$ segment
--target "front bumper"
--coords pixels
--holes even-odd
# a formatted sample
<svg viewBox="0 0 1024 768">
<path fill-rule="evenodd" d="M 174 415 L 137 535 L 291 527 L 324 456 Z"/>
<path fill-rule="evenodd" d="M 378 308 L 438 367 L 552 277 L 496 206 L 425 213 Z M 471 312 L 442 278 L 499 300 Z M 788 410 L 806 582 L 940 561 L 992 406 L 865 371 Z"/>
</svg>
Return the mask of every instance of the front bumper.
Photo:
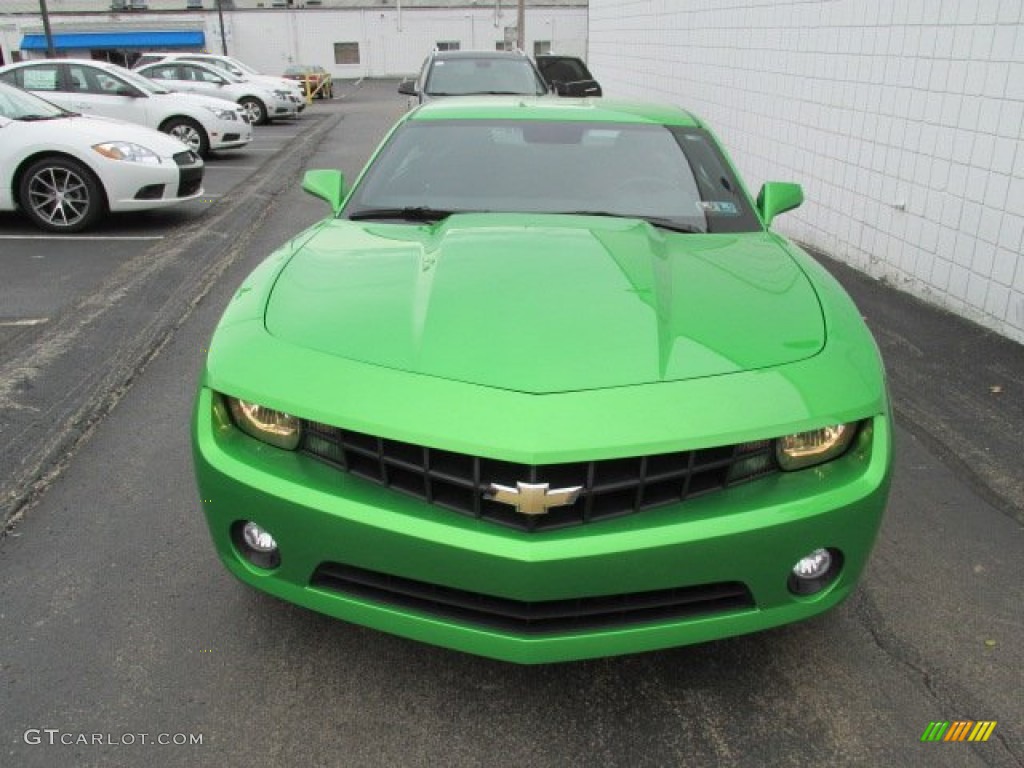
<svg viewBox="0 0 1024 768">
<path fill-rule="evenodd" d="M 203 192 L 202 183 L 205 167 L 203 161 L 192 152 L 181 152 L 172 157 L 163 157 L 161 165 L 132 164 L 121 161 L 104 160 L 96 169 L 102 179 L 111 212 L 155 209 L 173 205 L 198 198 Z"/>
<path fill-rule="evenodd" d="M 240 148 L 250 144 L 253 138 L 253 128 L 245 119 L 233 120 L 223 120 L 217 119 L 211 124 L 209 132 L 210 142 L 210 147 L 212 151 Z"/>
<path fill-rule="evenodd" d="M 271 448 L 235 430 L 216 395 L 204 387 L 197 398 L 193 451 L 202 504 L 216 549 L 228 569 L 244 582 L 279 597 L 338 618 L 440 646 L 518 663 L 542 663 L 614 655 L 689 644 L 765 629 L 814 616 L 836 605 L 852 591 L 869 555 L 885 504 L 889 485 L 890 429 L 886 415 L 874 416 L 846 457 L 813 469 L 777 475 L 703 497 L 614 520 L 538 534 L 515 531 L 452 513 L 340 472 L 307 456 Z M 600 626 L 562 626 L 534 631 L 482 619 L 480 612 L 436 610 L 429 600 L 412 601 L 391 598 L 412 589 L 474 600 L 477 607 L 492 602 L 516 611 L 577 600 L 606 605 L 618 595 L 647 595 L 723 584 L 738 585 L 750 597 L 709 604 L 685 615 L 641 614 L 640 619 L 617 623 L 613 615 Z M 842 553 L 843 568 L 829 588 L 809 597 L 794 596 L 786 586 L 791 567 L 800 558 L 818 547 L 830 547 Z M 231 532 L 241 520 L 252 520 L 271 532 L 280 546 L 281 564 L 271 571 L 254 567 L 240 553 Z M 354 589 L 329 576 L 348 568 L 391 588 Z"/>
<path fill-rule="evenodd" d="M 277 96 L 268 103 L 268 117 L 272 119 L 279 118 L 293 118 L 297 117 L 302 108 L 305 106 L 304 102 L 290 93 L 287 97 L 281 96 Z"/>
</svg>

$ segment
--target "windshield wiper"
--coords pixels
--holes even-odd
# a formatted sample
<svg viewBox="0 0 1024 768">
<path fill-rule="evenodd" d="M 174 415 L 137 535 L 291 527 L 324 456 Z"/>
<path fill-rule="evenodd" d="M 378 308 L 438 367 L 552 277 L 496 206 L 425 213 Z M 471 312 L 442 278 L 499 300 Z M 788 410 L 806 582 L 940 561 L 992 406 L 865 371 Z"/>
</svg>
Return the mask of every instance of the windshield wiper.
<svg viewBox="0 0 1024 768">
<path fill-rule="evenodd" d="M 682 233 L 699 234 L 707 234 L 709 231 L 692 225 L 683 224 L 671 219 L 613 212 L 597 210 L 564 211 L 565 215 L 574 215 L 638 219 L 647 222 L 656 227 Z"/>
<path fill-rule="evenodd" d="M 69 115 L 63 114 L 51 115 L 30 114 L 14 118 L 20 121 L 30 122 L 37 121 L 42 121 L 62 118 Z"/>
<path fill-rule="evenodd" d="M 455 213 L 454 211 L 440 210 L 422 206 L 415 207 L 367 209 L 356 212 L 347 217 L 351 220 L 401 219 L 412 221 L 432 222 L 442 220 Z"/>
</svg>

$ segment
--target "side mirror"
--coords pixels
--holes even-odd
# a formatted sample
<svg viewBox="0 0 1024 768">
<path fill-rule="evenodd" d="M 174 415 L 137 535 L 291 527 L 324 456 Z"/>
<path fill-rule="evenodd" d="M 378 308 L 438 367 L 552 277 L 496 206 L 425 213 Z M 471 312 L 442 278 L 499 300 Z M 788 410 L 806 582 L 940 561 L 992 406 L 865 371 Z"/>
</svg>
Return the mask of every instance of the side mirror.
<svg viewBox="0 0 1024 768">
<path fill-rule="evenodd" d="M 398 88 L 398 93 L 403 95 L 414 96 L 419 95 L 414 82 L 415 81 L 407 80 L 400 81 Z"/>
<path fill-rule="evenodd" d="M 802 188 L 799 184 L 782 182 L 766 182 L 761 188 L 756 201 L 756 206 L 764 222 L 766 228 L 770 226 L 773 220 L 777 215 L 796 208 L 801 205 L 804 199 Z"/>
<path fill-rule="evenodd" d="M 329 203 L 335 216 L 340 210 L 344 197 L 344 182 L 343 175 L 338 170 L 309 170 L 304 175 L 302 183 L 303 190 Z"/>
<path fill-rule="evenodd" d="M 568 82 L 554 81 L 555 92 L 560 96 L 565 97 L 598 97 L 602 96 L 602 90 L 600 84 L 595 80 L 580 80 L 582 81 Z"/>
</svg>

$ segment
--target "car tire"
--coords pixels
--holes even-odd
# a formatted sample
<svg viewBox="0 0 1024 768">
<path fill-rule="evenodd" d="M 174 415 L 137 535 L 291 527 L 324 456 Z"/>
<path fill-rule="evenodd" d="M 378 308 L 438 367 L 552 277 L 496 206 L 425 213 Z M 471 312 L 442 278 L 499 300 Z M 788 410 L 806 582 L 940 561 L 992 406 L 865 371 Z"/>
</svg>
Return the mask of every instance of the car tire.
<svg viewBox="0 0 1024 768">
<path fill-rule="evenodd" d="M 180 140 L 188 147 L 204 158 L 208 156 L 210 151 L 209 137 L 203 127 L 193 119 L 186 117 L 172 117 L 161 125 L 160 130 L 165 133 Z"/>
<path fill-rule="evenodd" d="M 61 156 L 52 156 L 36 160 L 23 171 L 18 182 L 18 202 L 21 209 L 38 227 L 51 232 L 71 233 L 81 231 L 95 222 L 106 209 L 107 203 L 104 190 L 100 181 L 90 169 L 74 159 Z"/>
<path fill-rule="evenodd" d="M 268 115 L 266 107 L 261 100 L 252 97 L 244 97 L 237 102 L 244 108 L 248 116 L 251 125 L 265 125 L 268 121 Z"/>
</svg>

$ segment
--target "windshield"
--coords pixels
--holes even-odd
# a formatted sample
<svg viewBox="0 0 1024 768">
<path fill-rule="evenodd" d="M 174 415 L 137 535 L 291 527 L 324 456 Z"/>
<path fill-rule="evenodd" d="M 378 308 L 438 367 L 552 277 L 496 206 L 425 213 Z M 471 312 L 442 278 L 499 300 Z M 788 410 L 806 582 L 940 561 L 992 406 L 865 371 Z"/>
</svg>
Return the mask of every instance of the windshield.
<svg viewBox="0 0 1024 768">
<path fill-rule="evenodd" d="M 0 116 L 13 120 L 42 119 L 65 117 L 74 114 L 30 93 L 0 82 Z"/>
<path fill-rule="evenodd" d="M 241 71 L 250 75 L 260 75 L 261 73 L 251 67 L 236 59 L 227 56 L 228 61 Z"/>
<path fill-rule="evenodd" d="M 165 94 L 173 92 L 152 80 L 136 72 L 112 65 L 111 71 L 130 83 L 135 87 L 148 94 Z"/>
<path fill-rule="evenodd" d="M 735 177 L 709 135 L 701 129 L 638 124 L 501 120 L 434 120 L 407 122 L 394 133 L 356 187 L 342 215 L 351 218 L 390 218 L 424 222 L 458 212 L 566 213 L 641 218 L 669 229 L 699 232 L 760 231 L 761 225 Z"/>
<path fill-rule="evenodd" d="M 532 95 L 539 95 L 546 92 L 546 86 L 540 81 L 530 63 L 524 59 L 473 58 L 436 59 L 431 67 L 424 90 L 430 96 L 443 96 L 498 93 Z"/>
</svg>

